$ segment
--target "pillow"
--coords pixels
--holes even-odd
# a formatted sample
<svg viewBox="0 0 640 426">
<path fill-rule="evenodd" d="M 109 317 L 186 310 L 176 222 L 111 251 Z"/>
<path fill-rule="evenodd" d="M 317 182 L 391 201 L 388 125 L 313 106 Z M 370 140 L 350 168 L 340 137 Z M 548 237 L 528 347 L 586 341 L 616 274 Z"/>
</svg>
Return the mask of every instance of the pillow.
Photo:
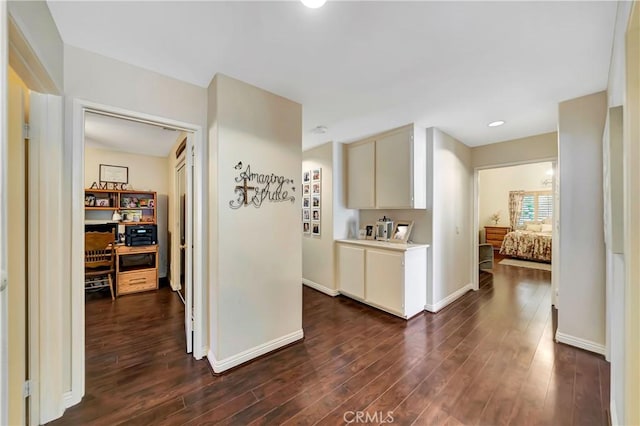
<svg viewBox="0 0 640 426">
<path fill-rule="evenodd" d="M 541 232 L 545 232 L 548 233 L 552 232 L 552 224 L 543 224 L 541 227 Z"/>
<path fill-rule="evenodd" d="M 542 228 L 542 225 L 536 224 L 527 224 L 525 230 L 528 231 L 536 232 L 540 232 Z"/>
</svg>

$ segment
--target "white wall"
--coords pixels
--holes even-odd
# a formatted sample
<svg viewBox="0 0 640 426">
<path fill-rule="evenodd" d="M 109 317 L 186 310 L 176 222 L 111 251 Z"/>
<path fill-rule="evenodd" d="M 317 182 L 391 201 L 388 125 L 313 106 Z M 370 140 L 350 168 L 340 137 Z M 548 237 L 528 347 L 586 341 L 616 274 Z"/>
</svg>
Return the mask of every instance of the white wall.
<svg viewBox="0 0 640 426">
<path fill-rule="evenodd" d="M 560 221 L 561 225 L 559 245 L 561 264 L 559 282 L 560 309 L 558 315 L 557 340 L 599 352 L 604 353 L 605 337 L 605 263 L 602 166 L 603 162 L 602 141 L 606 114 L 606 92 L 602 92 L 559 103 L 559 137 Z"/>
<path fill-rule="evenodd" d="M 545 186 L 541 183 L 545 179 L 553 178 L 545 173 L 552 168 L 552 162 L 537 163 L 499 168 L 480 170 L 478 174 L 479 214 L 479 223 L 482 231 L 482 226 L 494 226 L 491 217 L 495 212 L 500 211 L 500 219 L 497 226 L 510 226 L 509 209 L 509 192 L 515 190 L 536 191 L 553 190 L 551 184 Z"/>
<path fill-rule="evenodd" d="M 333 235 L 334 239 L 356 238 L 358 234 L 358 210 L 350 209 L 347 208 L 347 181 L 346 177 L 347 163 L 347 149 L 346 144 L 338 143 L 333 142 L 333 223 L 334 221 Z"/>
<path fill-rule="evenodd" d="M 302 158 L 301 143 L 301 105 L 229 77 L 217 74 L 209 88 L 210 109 L 209 115 L 210 163 L 212 167 L 209 202 L 211 210 L 212 232 L 216 237 L 210 239 L 212 293 L 210 299 L 211 328 L 209 360 L 215 371 L 220 372 L 267 352 L 302 338 L 302 249 L 300 217 L 301 205 L 300 191 Z M 294 179 L 295 192 L 284 186 L 295 198 L 295 202 L 265 202 L 259 208 L 249 205 L 232 210 L 228 202 L 239 199 L 235 188 L 240 182 L 235 180 L 249 164 L 253 173 L 272 174 Z M 247 183 L 251 186 L 265 187 L 253 179 Z M 244 164 L 241 171 L 234 167 L 240 160 Z"/>
<path fill-rule="evenodd" d="M 333 216 L 334 195 L 333 190 L 334 185 L 333 178 L 334 160 L 333 156 L 334 145 L 331 141 L 303 152 L 302 171 L 310 171 L 317 168 L 322 168 L 321 183 L 321 235 L 302 234 L 302 273 L 304 283 L 321 291 L 334 295 L 336 288 L 334 272 L 334 246 L 333 231 L 334 227 Z M 302 233 L 302 225 L 299 230 Z"/>
<path fill-rule="evenodd" d="M 472 222 L 473 204 L 473 178 L 474 174 L 471 161 L 472 154 L 470 148 L 437 129 L 430 127 L 427 131 L 428 146 L 433 145 L 433 234 L 431 251 L 432 255 L 432 287 L 427 295 L 428 303 L 437 311 L 444 304 L 449 303 L 454 295 L 461 295 L 465 288 L 472 288 L 473 254 Z"/>
<path fill-rule="evenodd" d="M 555 159 L 558 154 L 558 141 L 556 132 L 552 132 L 518 139 L 476 147 L 472 148 L 472 167 L 477 168 L 489 167 L 503 164 L 531 163 L 535 161 Z"/>
<path fill-rule="evenodd" d="M 8 10 L 13 20 L 34 53 L 57 89 L 57 93 L 63 93 L 64 79 L 63 42 L 45 1 L 36 0 L 34 1 L 8 1 Z"/>
<path fill-rule="evenodd" d="M 101 149 L 85 146 L 85 188 L 90 188 L 93 182 L 99 182 L 99 164 L 117 165 L 129 168 L 129 183 L 134 190 L 149 191 L 157 191 L 157 199 L 156 214 L 158 234 L 159 256 L 159 277 L 167 277 L 168 251 L 168 194 L 169 188 L 168 159 L 164 157 L 147 156 Z M 113 211 L 107 211 L 105 219 L 110 219 Z"/>
</svg>

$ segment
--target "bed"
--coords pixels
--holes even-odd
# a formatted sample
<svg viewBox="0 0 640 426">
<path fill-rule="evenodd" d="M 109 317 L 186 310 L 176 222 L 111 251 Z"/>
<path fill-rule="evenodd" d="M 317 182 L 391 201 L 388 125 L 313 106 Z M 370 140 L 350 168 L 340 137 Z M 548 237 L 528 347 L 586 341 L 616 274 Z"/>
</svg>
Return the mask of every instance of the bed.
<svg viewBox="0 0 640 426">
<path fill-rule="evenodd" d="M 552 256 L 552 238 L 551 225 L 543 227 L 533 227 L 527 226 L 526 230 L 518 230 L 507 233 L 504 239 L 500 250 L 500 254 L 523 259 L 550 263 Z"/>
</svg>

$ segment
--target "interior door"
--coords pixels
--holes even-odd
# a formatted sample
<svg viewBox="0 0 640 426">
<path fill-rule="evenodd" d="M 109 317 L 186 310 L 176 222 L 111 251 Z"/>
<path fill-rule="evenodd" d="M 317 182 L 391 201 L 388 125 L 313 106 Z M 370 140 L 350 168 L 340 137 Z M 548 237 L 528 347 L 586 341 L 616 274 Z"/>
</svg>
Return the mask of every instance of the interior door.
<svg viewBox="0 0 640 426">
<path fill-rule="evenodd" d="M 179 204 L 177 211 L 179 239 L 178 277 L 180 285 L 179 292 L 184 303 L 186 300 L 185 276 L 186 232 L 185 224 L 186 220 L 186 164 L 183 162 L 177 166 L 176 173 L 176 188 L 177 192 L 176 197 Z"/>
<path fill-rule="evenodd" d="M 193 352 L 193 333 L 194 319 L 193 315 L 194 309 L 193 274 L 193 229 L 194 223 L 193 216 L 193 176 L 194 158 L 193 135 L 189 135 L 187 139 L 187 146 L 184 200 L 184 268 L 185 310 L 185 327 L 187 350 L 188 354 Z"/>
</svg>

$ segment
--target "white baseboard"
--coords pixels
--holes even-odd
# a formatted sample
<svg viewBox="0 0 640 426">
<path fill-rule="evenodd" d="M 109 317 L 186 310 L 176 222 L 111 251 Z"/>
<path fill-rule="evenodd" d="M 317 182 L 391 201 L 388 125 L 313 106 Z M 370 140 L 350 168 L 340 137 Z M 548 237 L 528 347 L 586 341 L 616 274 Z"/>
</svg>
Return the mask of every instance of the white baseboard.
<svg viewBox="0 0 640 426">
<path fill-rule="evenodd" d="M 606 349 L 604 345 L 580 338 L 563 333 L 558 330 L 557 329 L 555 338 L 557 342 L 563 343 L 569 345 L 592 352 L 599 354 L 604 355 L 606 351 Z"/>
<path fill-rule="evenodd" d="M 610 409 L 611 425 L 616 426 L 620 426 L 621 424 L 619 421 L 616 407 L 615 400 L 611 399 L 610 404 Z"/>
<path fill-rule="evenodd" d="M 271 352 L 282 347 L 300 340 L 304 337 L 304 333 L 302 329 L 297 331 L 249 349 L 237 354 L 219 361 L 215 359 L 214 354 L 209 350 L 207 354 L 207 358 L 215 373 L 221 373 L 229 369 L 244 363 L 269 352 Z"/>
<path fill-rule="evenodd" d="M 331 289 L 327 287 L 304 278 L 303 277 L 302 282 L 303 284 L 309 287 L 319 291 L 328 295 L 334 297 L 340 294 L 338 290 Z"/>
<path fill-rule="evenodd" d="M 473 283 L 470 283 L 457 290 L 445 298 L 438 302 L 432 305 L 429 304 L 425 305 L 425 310 L 435 313 L 452 303 L 474 288 Z"/>
</svg>

